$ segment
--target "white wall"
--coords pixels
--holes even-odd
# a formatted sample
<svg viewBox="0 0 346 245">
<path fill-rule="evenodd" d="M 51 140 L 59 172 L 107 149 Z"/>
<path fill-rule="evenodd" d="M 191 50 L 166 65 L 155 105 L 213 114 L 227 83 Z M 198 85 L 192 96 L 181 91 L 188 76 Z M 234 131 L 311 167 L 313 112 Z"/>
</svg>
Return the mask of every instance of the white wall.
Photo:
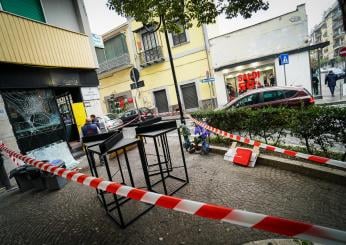
<svg viewBox="0 0 346 245">
<path fill-rule="evenodd" d="M 8 147 L 13 150 L 17 152 L 19 152 L 18 146 L 13 132 L 12 127 L 9 121 L 9 119 L 6 112 L 4 102 L 1 95 L 0 96 L 0 142 L 2 141 Z M 9 173 L 12 169 L 16 167 L 10 160 L 3 156 L 4 161 L 4 165 L 7 173 Z"/>
<path fill-rule="evenodd" d="M 217 99 L 217 103 L 219 108 L 223 107 L 228 102 L 227 99 L 227 95 L 225 83 L 224 76 L 222 72 L 216 72 L 214 73 L 215 81 L 215 87 Z"/>
<path fill-rule="evenodd" d="M 56 26 L 77 32 L 82 32 L 82 28 L 80 26 L 78 18 L 73 1 L 74 0 L 41 0 L 46 20 L 47 23 Z"/>
<path fill-rule="evenodd" d="M 305 10 L 305 5 L 300 5 L 295 12 L 289 13 L 280 17 L 243 29 L 208 40 L 210 41 L 211 51 L 214 69 L 223 66 L 264 56 L 278 53 L 299 48 L 308 45 L 307 41 L 308 33 L 307 16 Z"/>
<path fill-rule="evenodd" d="M 310 92 L 312 92 L 311 82 L 310 65 L 309 58 L 309 54 L 306 50 L 306 52 L 299 53 L 291 55 L 289 55 L 289 64 L 285 66 L 286 72 L 286 76 L 287 86 L 301 86 L 305 88 Z M 285 86 L 284 67 L 279 65 L 279 62 L 277 58 L 275 61 L 275 66 L 277 82 L 277 86 Z"/>
</svg>

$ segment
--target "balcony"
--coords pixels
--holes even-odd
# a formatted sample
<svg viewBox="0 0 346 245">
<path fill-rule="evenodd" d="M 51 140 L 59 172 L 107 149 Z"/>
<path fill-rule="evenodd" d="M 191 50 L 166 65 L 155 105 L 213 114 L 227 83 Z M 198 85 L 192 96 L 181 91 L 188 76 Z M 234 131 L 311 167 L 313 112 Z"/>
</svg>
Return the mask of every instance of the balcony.
<svg viewBox="0 0 346 245">
<path fill-rule="evenodd" d="M 341 30 L 334 32 L 333 34 L 333 38 L 336 38 L 340 36 L 345 35 L 345 32 L 343 31 L 339 31 Z"/>
<path fill-rule="evenodd" d="M 144 52 L 139 53 L 140 65 L 142 67 L 144 67 L 152 65 L 156 63 L 159 63 L 164 61 L 163 53 L 162 51 L 162 47 L 160 46 L 147 50 L 143 51 Z"/>
<path fill-rule="evenodd" d="M 337 20 L 339 21 L 334 21 L 332 26 L 333 30 L 340 28 L 338 27 L 343 27 L 343 21 L 341 20 Z"/>
<path fill-rule="evenodd" d="M 129 54 L 124 54 L 122 55 L 106 61 L 100 64 L 99 63 L 99 68 L 97 69 L 97 73 L 100 74 L 104 72 L 119 68 L 130 64 L 131 63 Z"/>
<path fill-rule="evenodd" d="M 343 42 L 338 42 L 340 43 L 336 43 L 333 45 L 333 49 L 337 49 L 344 46 L 345 43 Z"/>
<path fill-rule="evenodd" d="M 332 18 L 333 20 L 334 21 L 342 17 L 342 15 L 341 11 L 337 11 L 333 16 Z"/>
<path fill-rule="evenodd" d="M 43 23 L 15 15 L 6 12 L 0 11 L 0 62 L 50 67 L 86 68 L 95 68 L 96 66 L 93 58 L 91 46 L 87 35 L 70 31 Z"/>
</svg>

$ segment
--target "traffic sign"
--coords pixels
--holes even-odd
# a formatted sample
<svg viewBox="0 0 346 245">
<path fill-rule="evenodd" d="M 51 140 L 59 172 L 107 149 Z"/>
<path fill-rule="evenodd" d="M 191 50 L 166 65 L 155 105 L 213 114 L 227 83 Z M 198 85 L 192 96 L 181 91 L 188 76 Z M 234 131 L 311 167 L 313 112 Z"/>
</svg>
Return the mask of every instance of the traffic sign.
<svg viewBox="0 0 346 245">
<path fill-rule="evenodd" d="M 284 65 L 289 64 L 289 55 L 287 54 L 280 54 L 279 59 L 279 65 Z"/>
<path fill-rule="evenodd" d="M 140 75 L 138 69 L 134 68 L 132 68 L 130 72 L 130 79 L 135 83 L 139 81 Z"/>
<path fill-rule="evenodd" d="M 339 56 L 344 57 L 346 57 L 346 47 L 342 47 L 344 48 L 341 48 L 339 52 Z"/>
<path fill-rule="evenodd" d="M 131 83 L 130 86 L 132 91 L 133 90 L 139 88 L 144 87 L 144 81 L 142 80 L 143 81 L 139 81 L 135 83 Z"/>
<path fill-rule="evenodd" d="M 215 78 L 211 77 L 209 78 L 200 80 L 202 84 L 203 83 L 214 82 L 215 80 Z"/>
</svg>

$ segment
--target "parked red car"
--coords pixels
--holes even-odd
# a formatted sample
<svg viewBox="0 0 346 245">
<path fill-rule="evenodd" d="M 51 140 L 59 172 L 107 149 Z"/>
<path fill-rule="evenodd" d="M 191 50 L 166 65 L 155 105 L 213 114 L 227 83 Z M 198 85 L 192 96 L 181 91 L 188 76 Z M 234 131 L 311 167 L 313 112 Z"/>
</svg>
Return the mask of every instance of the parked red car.
<svg viewBox="0 0 346 245">
<path fill-rule="evenodd" d="M 249 91 L 243 94 L 230 102 L 221 109 L 240 108 L 240 107 L 255 108 L 259 108 L 271 106 L 272 107 L 286 106 L 289 107 L 298 107 L 311 105 L 315 102 L 313 97 L 305 88 L 299 87 L 267 87 Z"/>
</svg>

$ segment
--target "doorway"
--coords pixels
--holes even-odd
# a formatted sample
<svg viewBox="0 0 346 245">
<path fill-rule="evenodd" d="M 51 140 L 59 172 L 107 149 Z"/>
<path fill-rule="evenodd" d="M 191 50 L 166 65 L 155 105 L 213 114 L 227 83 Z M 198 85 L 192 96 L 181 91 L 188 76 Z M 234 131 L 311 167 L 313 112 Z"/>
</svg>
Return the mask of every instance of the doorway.
<svg viewBox="0 0 346 245">
<path fill-rule="evenodd" d="M 66 132 L 66 141 L 68 142 L 77 141 L 80 139 L 77 124 L 76 124 L 72 106 L 73 103 L 72 96 L 69 92 L 64 92 L 64 93 L 57 95 L 56 98 L 60 114 L 65 126 Z"/>
<path fill-rule="evenodd" d="M 168 106 L 168 102 L 167 98 L 166 91 L 164 88 L 163 90 L 155 91 L 154 94 L 155 101 L 155 105 L 157 108 L 159 113 L 166 112 L 170 111 L 169 110 Z"/>
<path fill-rule="evenodd" d="M 185 109 L 185 110 L 197 108 L 199 107 L 198 101 L 198 97 L 195 83 L 188 83 L 190 84 L 181 85 L 181 92 L 182 92 Z"/>
</svg>

